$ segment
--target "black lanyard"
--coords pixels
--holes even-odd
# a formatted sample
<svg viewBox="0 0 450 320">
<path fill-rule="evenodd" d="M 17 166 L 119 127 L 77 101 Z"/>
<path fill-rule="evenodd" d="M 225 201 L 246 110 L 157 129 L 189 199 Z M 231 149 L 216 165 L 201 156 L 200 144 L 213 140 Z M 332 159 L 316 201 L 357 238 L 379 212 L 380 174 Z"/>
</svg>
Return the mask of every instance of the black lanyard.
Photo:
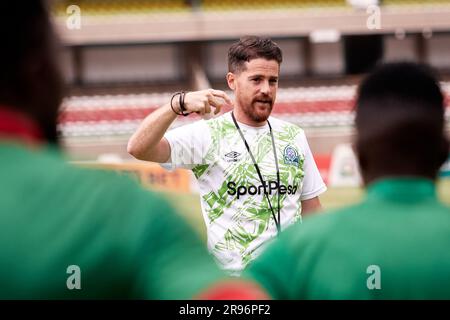
<svg viewBox="0 0 450 320">
<path fill-rule="evenodd" d="M 267 120 L 272 141 L 276 169 L 277 181 L 277 187 L 278 191 L 277 193 L 278 197 L 277 204 L 278 204 L 277 211 L 277 217 L 276 217 L 270 200 L 268 194 L 266 187 L 268 186 L 264 180 L 261 173 L 258 165 L 256 162 L 254 157 L 244 136 L 236 120 L 233 111 L 231 114 L 234 124 L 240 135 L 251 158 L 253 162 L 255 168 L 258 174 L 259 178 L 264 190 L 264 193 L 269 204 L 270 209 L 272 214 L 272 216 L 276 225 L 278 234 L 280 234 L 281 230 L 280 213 L 280 176 L 278 163 L 276 151 L 274 135 L 273 136 L 272 128 L 269 121 Z"/>
</svg>

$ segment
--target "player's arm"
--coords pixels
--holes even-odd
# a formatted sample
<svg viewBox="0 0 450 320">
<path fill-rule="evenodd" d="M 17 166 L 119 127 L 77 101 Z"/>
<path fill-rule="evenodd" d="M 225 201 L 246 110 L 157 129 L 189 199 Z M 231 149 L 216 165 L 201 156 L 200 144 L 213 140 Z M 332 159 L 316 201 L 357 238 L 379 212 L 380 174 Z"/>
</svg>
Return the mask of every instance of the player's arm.
<svg viewBox="0 0 450 320">
<path fill-rule="evenodd" d="M 316 197 L 309 199 L 301 201 L 302 209 L 302 214 L 304 215 L 308 215 L 315 212 L 322 211 L 322 208 L 319 197 L 317 195 Z"/>
<path fill-rule="evenodd" d="M 138 159 L 143 160 L 163 163 L 170 161 L 170 147 L 168 142 L 164 137 L 164 135 L 177 116 L 176 112 L 181 114 L 181 110 L 178 99 L 173 99 L 171 107 L 170 102 L 162 107 L 154 111 L 143 120 L 137 131 L 133 134 L 128 143 L 127 150 L 131 155 Z M 185 98 L 185 106 L 186 112 L 191 113 L 195 112 L 201 115 L 211 112 L 211 107 L 215 108 L 215 113 L 220 112 L 222 103 L 220 103 L 214 98 L 221 98 L 231 105 L 231 100 L 223 91 L 211 89 L 186 93 Z"/>
</svg>

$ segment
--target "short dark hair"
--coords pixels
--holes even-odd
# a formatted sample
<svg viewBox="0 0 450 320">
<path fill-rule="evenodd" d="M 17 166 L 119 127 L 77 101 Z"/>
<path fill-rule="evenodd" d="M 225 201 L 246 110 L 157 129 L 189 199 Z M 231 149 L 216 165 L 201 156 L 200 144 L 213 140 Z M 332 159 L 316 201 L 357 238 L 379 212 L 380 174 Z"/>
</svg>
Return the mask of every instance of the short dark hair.
<svg viewBox="0 0 450 320">
<path fill-rule="evenodd" d="M 275 42 L 268 38 L 253 36 L 246 36 L 241 38 L 238 42 L 233 43 L 228 52 L 228 71 L 235 73 L 245 70 L 245 62 L 248 62 L 253 59 L 260 58 L 264 58 L 268 60 L 276 60 L 279 65 L 282 63 L 282 54 L 281 50 Z"/>
<path fill-rule="evenodd" d="M 0 38 L 3 46 L 0 52 L 0 104 L 4 105 L 26 114 L 35 121 L 42 131 L 45 138 L 52 143 L 58 143 L 57 124 L 58 110 L 62 99 L 64 83 L 62 77 L 57 54 L 58 48 L 57 43 L 47 10 L 47 2 L 43 0 L 33 0 L 25 4 L 12 1 L 0 1 L 0 10 L 3 14 L 0 20 Z"/>
<path fill-rule="evenodd" d="M 383 65 L 378 68 L 363 81 L 359 88 L 356 106 L 356 126 L 357 132 L 356 147 L 362 172 L 366 182 L 388 175 L 408 175 L 423 176 L 435 179 L 439 169 L 448 156 L 449 144 L 445 136 L 444 99 L 439 83 L 432 70 L 428 66 L 411 63 L 393 63 Z"/>
</svg>

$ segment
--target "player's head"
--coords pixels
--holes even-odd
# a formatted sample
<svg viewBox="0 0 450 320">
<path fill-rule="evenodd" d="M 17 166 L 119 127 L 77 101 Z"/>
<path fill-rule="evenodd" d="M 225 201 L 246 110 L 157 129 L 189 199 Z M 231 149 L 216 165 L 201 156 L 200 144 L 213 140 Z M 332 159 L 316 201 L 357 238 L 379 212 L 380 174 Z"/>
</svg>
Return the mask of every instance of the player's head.
<svg viewBox="0 0 450 320">
<path fill-rule="evenodd" d="M 2 12 L 2 19 L 0 19 L 0 37 L 2 44 L 0 52 L 0 105 L 6 106 L 22 112 L 31 117 L 39 126 L 46 139 L 53 143 L 57 143 L 57 132 L 56 125 L 59 106 L 62 98 L 63 84 L 56 56 L 56 50 L 55 39 L 44 1 L 33 1 L 17 4 L 12 1 L 0 1 L 0 12 Z"/>
<path fill-rule="evenodd" d="M 236 98 L 236 107 L 240 108 L 244 114 L 254 122 L 263 122 L 269 117 L 275 101 L 278 84 L 280 65 L 282 61 L 282 53 L 279 47 L 271 39 L 252 36 L 248 36 L 242 38 L 231 46 L 228 52 L 228 65 L 229 71 L 227 75 L 227 81 L 230 88 L 234 91 Z"/>
<path fill-rule="evenodd" d="M 389 176 L 419 176 L 434 179 L 448 154 L 449 146 L 444 130 L 444 98 L 437 80 L 430 69 L 425 66 L 411 63 L 396 63 L 381 66 L 366 78 L 359 88 L 356 106 L 356 125 L 357 133 L 356 148 L 364 180 L 367 184 L 378 178 Z"/>
</svg>

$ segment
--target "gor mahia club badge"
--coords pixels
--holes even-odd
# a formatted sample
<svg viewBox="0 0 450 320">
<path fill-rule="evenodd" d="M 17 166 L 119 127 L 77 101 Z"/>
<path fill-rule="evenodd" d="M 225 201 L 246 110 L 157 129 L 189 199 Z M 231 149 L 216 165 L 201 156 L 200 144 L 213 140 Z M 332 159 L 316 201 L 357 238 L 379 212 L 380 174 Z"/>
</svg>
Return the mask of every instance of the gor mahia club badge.
<svg viewBox="0 0 450 320">
<path fill-rule="evenodd" d="M 284 152 L 284 160 L 285 164 L 298 166 L 299 164 L 299 158 L 298 151 L 293 147 L 289 145 L 285 147 Z"/>
</svg>

